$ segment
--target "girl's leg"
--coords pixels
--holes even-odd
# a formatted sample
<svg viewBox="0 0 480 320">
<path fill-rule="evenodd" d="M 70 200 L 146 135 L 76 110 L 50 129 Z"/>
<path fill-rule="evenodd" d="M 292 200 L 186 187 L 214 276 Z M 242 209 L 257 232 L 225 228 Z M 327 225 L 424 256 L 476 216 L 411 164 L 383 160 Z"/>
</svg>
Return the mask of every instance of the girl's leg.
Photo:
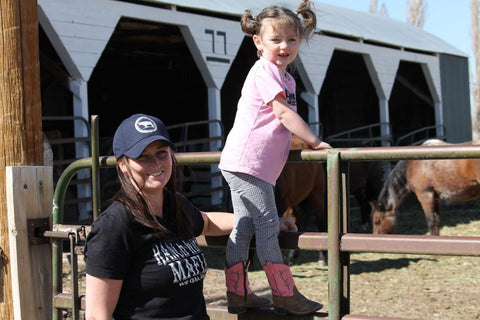
<svg viewBox="0 0 480 320">
<path fill-rule="evenodd" d="M 248 260 L 248 250 L 252 236 L 255 234 L 256 240 L 256 249 L 259 260 L 262 266 L 268 263 L 282 263 L 282 257 L 278 242 L 278 237 L 279 223 L 274 194 L 272 185 L 259 179 L 247 174 L 226 172 L 224 170 L 223 174 L 230 187 L 235 215 L 235 224 L 227 245 L 227 264 L 232 265 L 238 262 Z"/>
<path fill-rule="evenodd" d="M 244 187 L 244 182 L 236 175 L 238 174 L 225 171 L 221 171 L 230 188 L 232 202 L 234 213 L 234 226 L 227 243 L 226 254 L 226 260 L 227 266 L 232 266 L 240 262 L 248 262 L 248 252 L 251 240 L 254 234 L 253 220 L 249 215 L 248 209 L 245 206 L 241 195 L 243 191 L 248 185 Z"/>
<path fill-rule="evenodd" d="M 242 187 L 235 190 L 235 199 L 241 204 L 242 210 L 242 214 L 238 222 L 236 234 L 238 234 L 242 219 L 248 217 L 248 224 L 253 224 L 255 232 L 257 254 L 260 262 L 265 270 L 272 292 L 273 305 L 277 313 L 284 314 L 305 315 L 310 314 L 322 308 L 321 304 L 308 299 L 297 290 L 290 267 L 282 263 L 283 262 L 278 240 L 279 220 L 274 198 L 273 186 L 261 180 L 251 176 L 243 174 L 235 174 L 237 182 Z M 232 241 L 236 241 L 236 237 L 231 238 Z M 232 202 L 234 197 L 232 189 Z M 234 211 L 236 216 L 238 211 Z M 244 250 L 248 251 L 248 246 Z"/>
<path fill-rule="evenodd" d="M 235 218 L 234 227 L 227 244 L 225 274 L 227 290 L 228 313 L 239 314 L 243 313 L 252 308 L 259 308 L 271 306 L 270 300 L 255 295 L 249 288 L 248 273 L 248 253 L 251 239 L 254 233 L 253 221 L 249 214 L 249 212 L 243 201 L 242 191 L 249 186 L 234 173 L 222 172 L 230 187 L 231 191 L 232 202 L 235 214 Z"/>
<path fill-rule="evenodd" d="M 252 188 L 249 197 L 251 200 L 251 209 L 254 227 L 255 227 L 256 249 L 257 255 L 261 265 L 264 266 L 268 263 L 282 263 L 283 259 L 278 240 L 279 226 L 279 219 L 275 201 L 274 189 L 272 185 L 259 179 L 251 177 L 255 180 L 255 188 Z"/>
</svg>

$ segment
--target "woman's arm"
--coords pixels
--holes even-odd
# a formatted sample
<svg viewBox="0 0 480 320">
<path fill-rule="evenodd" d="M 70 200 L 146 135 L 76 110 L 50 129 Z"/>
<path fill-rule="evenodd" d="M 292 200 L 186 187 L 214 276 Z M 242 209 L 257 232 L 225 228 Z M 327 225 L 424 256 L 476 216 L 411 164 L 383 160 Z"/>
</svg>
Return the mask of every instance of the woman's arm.
<svg viewBox="0 0 480 320">
<path fill-rule="evenodd" d="M 115 308 L 118 301 L 123 281 L 123 280 L 108 279 L 95 277 L 88 274 L 86 276 L 86 320 L 111 320 Z"/>
<path fill-rule="evenodd" d="M 202 216 L 204 221 L 204 228 L 201 235 L 213 236 L 217 236 L 230 234 L 233 228 L 234 220 L 234 213 L 218 212 L 202 212 Z M 279 227 L 279 231 L 284 232 L 297 232 L 298 229 L 294 221 L 289 217 L 282 217 L 278 220 L 280 221 Z"/>
<path fill-rule="evenodd" d="M 280 92 L 271 103 L 272 108 L 275 115 L 282 123 L 286 128 L 301 139 L 309 144 L 315 149 L 319 149 L 332 148 L 329 144 L 320 140 L 309 127 L 305 121 L 301 118 L 299 114 L 292 110 L 288 105 L 285 98 Z"/>
<path fill-rule="evenodd" d="M 201 212 L 204 222 L 204 227 L 201 235 L 213 236 L 217 236 L 230 234 L 233 228 L 234 220 L 234 214 L 225 212 Z"/>
</svg>

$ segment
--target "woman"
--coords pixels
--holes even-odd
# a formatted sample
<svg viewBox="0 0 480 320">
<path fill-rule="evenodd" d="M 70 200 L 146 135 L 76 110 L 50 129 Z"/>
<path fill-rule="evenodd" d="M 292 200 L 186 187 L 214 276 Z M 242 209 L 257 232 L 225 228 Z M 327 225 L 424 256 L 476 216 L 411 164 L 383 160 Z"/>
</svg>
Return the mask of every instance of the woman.
<svg viewBox="0 0 480 320">
<path fill-rule="evenodd" d="M 229 235 L 233 225 L 233 214 L 219 212 L 201 212 L 176 191 L 175 171 L 177 164 L 174 153 L 175 148 L 163 123 L 157 118 L 143 114 L 135 114 L 122 122 L 115 132 L 113 146 L 121 188 L 110 207 L 106 209 L 92 225 L 85 248 L 86 270 L 86 320 L 113 319 L 208 319 L 202 289 L 207 267 L 205 258 L 194 237 L 201 235 Z M 289 221 L 285 221 L 281 229 L 296 231 L 296 226 Z"/>
</svg>

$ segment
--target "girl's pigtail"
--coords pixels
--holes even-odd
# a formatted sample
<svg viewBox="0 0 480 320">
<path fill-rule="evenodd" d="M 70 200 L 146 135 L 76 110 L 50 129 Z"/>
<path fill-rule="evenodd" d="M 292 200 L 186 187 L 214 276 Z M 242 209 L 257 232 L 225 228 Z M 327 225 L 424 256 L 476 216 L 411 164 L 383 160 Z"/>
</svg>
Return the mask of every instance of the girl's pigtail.
<svg viewBox="0 0 480 320">
<path fill-rule="evenodd" d="M 315 13 L 314 12 L 311 8 L 311 1 L 309 0 L 303 0 L 297 9 L 296 13 L 302 17 L 304 30 L 303 28 L 303 36 L 306 40 L 307 39 L 311 36 L 313 31 L 315 30 L 317 22 Z"/>
<path fill-rule="evenodd" d="M 256 20 L 251 11 L 247 9 L 241 19 L 241 28 L 244 33 L 250 36 L 256 35 L 257 31 L 257 25 Z"/>
</svg>

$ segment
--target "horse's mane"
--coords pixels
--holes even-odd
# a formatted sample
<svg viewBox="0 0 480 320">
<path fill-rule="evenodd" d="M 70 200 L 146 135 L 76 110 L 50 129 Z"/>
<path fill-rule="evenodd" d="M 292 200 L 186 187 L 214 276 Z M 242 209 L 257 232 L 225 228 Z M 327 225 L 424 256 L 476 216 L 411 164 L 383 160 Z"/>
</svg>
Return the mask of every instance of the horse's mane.
<svg viewBox="0 0 480 320">
<path fill-rule="evenodd" d="M 407 184 L 406 172 L 408 161 L 404 160 L 400 160 L 392 170 L 387 179 L 381 190 L 377 201 L 379 208 L 383 211 L 388 211 L 395 207 L 397 207 L 410 191 Z"/>
<path fill-rule="evenodd" d="M 401 203 L 411 190 L 409 188 L 407 183 L 406 172 L 408 161 L 406 160 L 400 160 L 392 170 L 381 190 L 377 202 L 380 210 L 385 211 L 389 211 L 396 207 Z M 445 145 L 450 144 L 440 139 L 429 139 L 422 143 L 422 146 L 434 146 Z"/>
</svg>

